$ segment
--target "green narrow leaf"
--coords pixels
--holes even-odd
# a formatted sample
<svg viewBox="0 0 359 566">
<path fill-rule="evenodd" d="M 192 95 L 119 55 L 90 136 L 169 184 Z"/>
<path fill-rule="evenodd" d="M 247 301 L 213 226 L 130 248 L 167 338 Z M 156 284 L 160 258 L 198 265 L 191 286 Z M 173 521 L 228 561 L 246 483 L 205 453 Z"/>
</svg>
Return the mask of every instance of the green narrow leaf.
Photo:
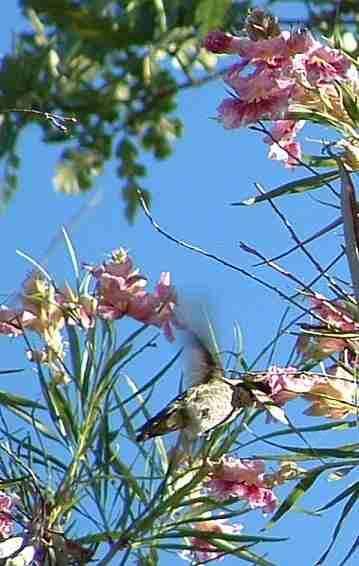
<svg viewBox="0 0 359 566">
<path fill-rule="evenodd" d="M 52 279 L 48 272 L 34 259 L 30 256 L 23 252 L 19 250 L 16 250 L 16 253 L 21 257 L 22 257 L 31 263 L 36 269 L 38 271 L 51 283 L 52 283 Z"/>
<path fill-rule="evenodd" d="M 358 550 L 359 544 L 359 536 L 357 536 L 354 542 L 348 552 L 345 556 L 343 560 L 340 562 L 339 566 L 344 566 L 348 561 L 354 553 L 354 552 Z"/>
<path fill-rule="evenodd" d="M 226 545 L 221 545 L 216 541 L 214 541 L 214 546 L 220 550 L 222 550 L 224 555 L 232 555 L 241 559 L 246 562 L 260 566 L 276 566 L 273 562 L 268 561 L 262 557 L 257 555 L 253 552 L 249 551 L 248 548 L 244 549 L 243 548 L 239 549 L 228 544 Z M 171 550 L 182 551 L 184 550 L 191 551 L 195 550 L 195 548 L 192 544 L 191 546 L 183 544 L 160 544 L 152 543 L 150 547 L 154 547 L 158 549 L 162 549 L 167 551 Z"/>
<path fill-rule="evenodd" d="M 351 459 L 358 459 L 359 455 L 358 448 L 359 450 L 359 444 L 357 443 L 344 445 L 337 448 L 319 448 L 315 447 L 311 448 L 303 448 L 271 442 L 272 445 L 285 451 L 296 453 L 305 456 L 309 459 L 318 459 L 327 457 L 330 458 L 335 458 L 342 459 L 346 458 Z"/>
<path fill-rule="evenodd" d="M 309 155 L 302 155 L 301 160 L 302 162 L 310 167 L 315 168 L 320 167 L 324 168 L 325 167 L 327 168 L 332 167 L 330 168 L 336 167 L 337 163 L 336 163 L 335 159 L 328 157 L 315 155 L 311 155 L 307 154 Z"/>
<path fill-rule="evenodd" d="M 234 554 L 239 557 L 243 560 L 250 563 L 260 566 L 275 566 L 275 564 L 264 559 L 263 557 L 256 554 L 248 549 L 243 549 L 243 550 L 233 553 Z"/>
<path fill-rule="evenodd" d="M 91 381 L 94 382 L 95 365 L 94 361 L 95 359 L 94 350 L 95 346 L 94 341 L 91 344 L 93 344 L 93 348 L 88 341 L 84 351 L 83 351 L 81 363 L 81 380 L 80 391 L 81 399 L 83 403 L 87 401 L 89 389 Z"/>
<path fill-rule="evenodd" d="M 44 436 L 58 443 L 62 444 L 61 440 L 44 425 L 39 419 L 34 417 L 33 415 L 28 413 L 24 410 L 18 407 L 7 406 L 7 410 L 10 411 L 18 417 L 35 428 L 39 432 Z"/>
<path fill-rule="evenodd" d="M 119 531 L 111 531 L 108 530 L 94 534 L 86 535 L 72 541 L 76 543 L 80 545 L 80 546 L 85 545 L 99 544 L 105 542 L 106 544 L 110 540 L 116 541 L 122 538 L 123 534 Z"/>
<path fill-rule="evenodd" d="M 65 227 L 62 227 L 62 231 L 65 241 L 68 250 L 75 275 L 77 281 L 79 280 L 80 272 L 79 263 L 77 257 L 76 252 L 73 246 L 70 238 Z"/>
<path fill-rule="evenodd" d="M 334 545 L 337 538 L 340 533 L 342 525 L 344 521 L 349 514 L 353 507 L 356 503 L 358 499 L 359 493 L 358 484 L 356 484 L 356 487 L 351 496 L 346 503 L 340 516 L 335 528 L 329 545 L 326 550 L 315 564 L 314 566 L 318 566 L 323 563 L 329 554 Z"/>
<path fill-rule="evenodd" d="M 320 174 L 305 178 L 285 184 L 264 194 L 249 198 L 244 201 L 232 203 L 232 206 L 248 206 L 286 195 L 307 192 L 319 188 L 328 183 L 337 179 L 339 175 L 338 171 L 334 170 L 326 173 Z"/>
<path fill-rule="evenodd" d="M 146 504 L 148 503 L 145 491 L 141 487 L 139 483 L 133 475 L 128 467 L 125 463 L 121 461 L 117 454 L 111 449 L 111 457 L 109 461 L 111 466 L 116 473 L 121 476 L 123 482 L 127 483 L 131 491 L 136 495 L 139 500 Z"/>
<path fill-rule="evenodd" d="M 157 533 L 154 537 L 155 539 L 168 538 L 199 538 L 210 541 L 214 539 L 222 541 L 232 541 L 244 543 L 278 542 L 283 542 L 288 540 L 288 538 L 280 537 L 270 537 L 262 536 L 244 535 L 233 533 L 217 533 L 196 529 L 182 528 L 177 530 L 177 532 L 169 532 Z"/>
<path fill-rule="evenodd" d="M 44 396 L 46 400 L 48 411 L 54 425 L 62 438 L 66 439 L 66 432 L 62 422 L 55 406 L 46 381 L 41 364 L 37 362 L 37 368 L 40 385 Z"/>
<path fill-rule="evenodd" d="M 13 487 L 14 486 L 21 485 L 22 482 L 26 482 L 27 480 L 31 480 L 31 478 L 28 474 L 27 476 L 17 477 L 16 479 L 8 480 L 0 480 L 0 484 L 1 490 L 6 489 L 12 489 Z"/>
<path fill-rule="evenodd" d="M 44 410 L 45 406 L 41 404 L 22 397 L 17 395 L 12 394 L 4 391 L 0 391 L 0 405 L 3 405 L 7 407 L 28 407 L 34 409 L 40 409 Z"/>
<path fill-rule="evenodd" d="M 126 357 L 131 351 L 134 345 L 130 344 L 126 346 L 118 348 L 115 352 L 109 359 L 106 364 L 102 374 L 104 378 L 114 367 L 116 365 Z"/>
<path fill-rule="evenodd" d="M 341 132 L 342 130 L 342 125 L 339 119 L 337 119 L 334 115 L 330 115 L 327 113 L 309 109 L 303 106 L 295 105 L 296 110 L 292 111 L 288 113 L 288 119 L 296 120 L 305 120 L 326 126 L 331 126 Z"/>
<path fill-rule="evenodd" d="M 337 86 L 340 91 L 345 109 L 351 119 L 353 123 L 356 128 L 358 127 L 359 117 L 358 99 L 356 95 L 347 87 L 343 84 L 339 85 L 339 83 Z"/>
<path fill-rule="evenodd" d="M 46 458 L 44 458 L 44 454 L 42 450 L 34 446 L 28 442 L 28 440 L 20 440 L 15 436 L 10 434 L 2 429 L 0 429 L 2 433 L 8 437 L 12 442 L 31 452 L 33 461 L 42 465 L 44 465 L 45 459 L 51 462 L 54 466 L 59 468 L 63 472 L 67 470 L 68 466 L 62 461 L 50 455 L 46 455 Z M 55 437 L 49 435 L 49 438 L 59 443 L 61 442 Z"/>
<path fill-rule="evenodd" d="M 159 455 L 163 473 L 165 473 L 168 468 L 168 457 L 164 442 L 161 437 L 155 437 L 154 440 L 154 447 Z M 146 408 L 144 400 L 141 393 L 141 389 L 138 389 L 137 384 L 130 377 L 126 375 L 125 378 L 129 386 L 134 392 L 133 398 L 134 396 L 140 405 L 141 410 L 145 416 L 146 420 L 147 419 L 151 418 Z M 120 409 L 123 415 L 123 419 L 127 429 L 130 433 L 134 439 L 136 435 L 136 432 L 133 426 L 133 415 L 128 419 L 128 414 L 124 406 L 125 402 L 124 402 L 122 408 L 120 405 Z M 140 450 L 145 450 L 142 446 Z M 163 371 L 160 372 L 162 376 Z M 172 359 L 170 363 L 172 363 Z"/>
<path fill-rule="evenodd" d="M 344 499 L 348 496 L 354 491 L 354 492 L 359 493 L 359 481 L 358 481 L 344 490 L 338 495 L 331 500 L 326 504 L 316 510 L 316 512 L 322 512 L 330 508 L 338 503 Z"/>
<path fill-rule="evenodd" d="M 76 440 L 78 439 L 78 427 L 75 419 L 72 413 L 71 404 L 66 399 L 62 393 L 58 385 L 52 382 L 48 384 L 48 391 L 50 396 L 57 415 L 63 426 L 66 432 L 67 436 L 71 436 L 69 437 Z"/>
<path fill-rule="evenodd" d="M 269 522 L 266 528 L 270 528 L 292 508 L 305 494 L 312 486 L 324 470 L 322 466 L 313 470 L 307 473 L 304 478 L 300 480 L 288 496 L 282 503 Z"/>
<path fill-rule="evenodd" d="M 339 157 L 337 160 L 340 172 L 341 186 L 341 204 L 343 220 L 346 255 L 349 267 L 355 299 L 359 305 L 359 225 L 357 217 L 357 205 L 355 195 L 355 190 L 350 176 L 343 165 Z"/>
<path fill-rule="evenodd" d="M 296 427 L 296 430 L 292 430 L 291 428 L 287 428 L 276 431 L 259 436 L 241 445 L 242 449 L 255 443 L 259 441 L 267 440 L 279 436 L 285 436 L 290 435 L 297 434 L 297 431 L 303 433 L 318 432 L 335 430 L 340 431 L 344 431 L 348 430 L 352 428 L 357 428 L 358 425 L 356 421 L 345 422 L 341 421 L 336 421 L 332 423 L 326 423 L 322 425 L 318 425 L 302 427 Z"/>
<path fill-rule="evenodd" d="M 73 376 L 77 384 L 80 384 L 82 375 L 81 372 L 81 349 L 79 336 L 77 330 L 74 325 L 67 324 L 66 326 L 67 334 L 69 342 L 69 350 L 72 364 Z"/>
</svg>

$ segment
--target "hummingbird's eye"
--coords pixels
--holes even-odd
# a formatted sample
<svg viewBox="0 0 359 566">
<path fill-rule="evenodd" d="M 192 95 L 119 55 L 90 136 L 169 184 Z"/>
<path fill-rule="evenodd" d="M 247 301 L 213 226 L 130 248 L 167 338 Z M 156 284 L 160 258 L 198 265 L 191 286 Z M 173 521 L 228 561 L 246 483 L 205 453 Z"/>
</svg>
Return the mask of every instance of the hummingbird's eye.
<svg viewBox="0 0 359 566">
<path fill-rule="evenodd" d="M 207 408 L 203 410 L 202 409 L 201 416 L 203 418 L 208 418 L 210 412 L 208 408 Z"/>
</svg>

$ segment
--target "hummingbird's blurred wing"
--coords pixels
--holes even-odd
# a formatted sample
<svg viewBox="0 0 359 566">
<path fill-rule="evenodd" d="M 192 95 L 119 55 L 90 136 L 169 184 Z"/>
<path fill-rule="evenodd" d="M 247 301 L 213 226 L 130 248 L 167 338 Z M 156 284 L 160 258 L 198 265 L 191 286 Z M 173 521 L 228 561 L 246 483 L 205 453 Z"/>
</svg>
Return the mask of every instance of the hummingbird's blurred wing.
<svg viewBox="0 0 359 566">
<path fill-rule="evenodd" d="M 188 341 L 191 353 L 191 360 L 188 377 L 190 386 L 207 383 L 216 376 L 224 376 L 224 372 L 218 356 L 211 351 L 210 346 L 207 346 L 206 340 L 192 331 L 188 331 L 187 334 Z"/>
</svg>

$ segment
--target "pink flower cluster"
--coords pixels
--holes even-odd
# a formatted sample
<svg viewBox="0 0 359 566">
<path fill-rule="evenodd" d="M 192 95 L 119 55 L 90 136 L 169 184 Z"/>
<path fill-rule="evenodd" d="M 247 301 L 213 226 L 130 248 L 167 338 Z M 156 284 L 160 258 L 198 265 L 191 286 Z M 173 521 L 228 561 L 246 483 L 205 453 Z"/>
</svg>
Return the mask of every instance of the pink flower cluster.
<svg viewBox="0 0 359 566">
<path fill-rule="evenodd" d="M 26 328 L 42 335 L 46 334 L 52 334 L 56 331 L 60 331 L 64 326 L 65 320 L 71 324 L 79 324 L 86 329 L 93 327 L 96 313 L 96 305 L 89 295 L 77 296 L 67 284 L 63 291 L 56 290 L 53 284 L 47 280 L 39 273 L 33 273 L 26 281 L 20 296 L 21 304 L 20 308 L 9 308 L 4 305 L 0 306 L 0 333 L 12 336 L 20 336 Z"/>
<path fill-rule="evenodd" d="M 294 367 L 285 367 L 271 366 L 264 372 L 260 372 L 256 374 L 247 374 L 245 377 L 252 390 L 252 398 L 255 397 L 255 404 L 267 412 L 267 423 L 274 419 L 288 425 L 287 418 L 282 407 L 289 401 L 305 395 L 321 379 L 315 373 L 303 372 Z"/>
<path fill-rule="evenodd" d="M 288 114 L 298 104 L 319 110 L 323 98 L 337 97 L 335 83 L 352 81 L 356 76 L 356 72 L 347 57 L 337 50 L 323 45 L 312 36 L 310 32 L 301 30 L 289 32 L 284 31 L 274 36 L 265 39 L 233 36 L 219 31 L 209 32 L 203 45 L 210 51 L 216 53 L 230 53 L 237 54 L 241 57 L 240 61 L 231 67 L 226 74 L 225 81 L 232 91 L 232 96 L 223 100 L 218 109 L 218 118 L 225 128 L 238 128 L 265 119 L 275 120 L 276 124 L 265 142 L 271 145 L 269 156 L 274 159 L 282 160 L 286 166 L 296 165 L 301 157 L 301 147 L 294 137 L 305 122 L 296 122 L 288 119 Z"/>
<path fill-rule="evenodd" d="M 168 340 L 174 340 L 173 326 L 181 326 L 175 315 L 177 299 L 175 290 L 170 281 L 170 273 L 162 272 L 154 293 L 146 292 L 147 279 L 133 267 L 133 262 L 124 249 L 112 251 L 111 260 L 95 267 L 86 266 L 97 283 L 95 292 L 78 294 L 66 284 L 62 290 L 58 290 L 53 283 L 47 280 L 39 273 L 34 273 L 25 283 L 21 296 L 21 306 L 15 310 L 0 305 L 0 334 L 19 337 L 26 329 L 35 331 L 45 339 L 47 350 L 51 349 L 59 359 L 63 357 L 61 342 L 61 332 L 65 324 L 76 324 L 87 330 L 93 327 L 97 316 L 110 321 L 118 319 L 126 315 L 146 324 L 157 326 L 163 330 Z M 48 360 L 48 352 L 35 352 L 35 357 L 41 361 Z"/>
<path fill-rule="evenodd" d="M 13 525 L 12 510 L 14 506 L 14 498 L 4 492 L 0 491 L 0 538 L 5 539 L 9 537 L 13 529 Z"/>
<path fill-rule="evenodd" d="M 264 473 L 264 463 L 259 460 L 244 460 L 227 457 L 220 464 L 215 466 L 211 472 L 211 479 L 207 482 L 206 487 L 210 495 L 219 500 L 224 500 L 235 497 L 246 500 L 249 504 L 251 508 L 261 508 L 265 514 L 273 512 L 277 505 L 277 498 L 271 489 L 266 487 Z"/>
<path fill-rule="evenodd" d="M 305 396 L 308 401 L 312 401 L 312 405 L 306 409 L 305 414 L 312 416 L 316 416 L 337 419 L 343 419 L 351 415 L 357 415 L 358 409 L 358 384 L 355 376 L 355 372 L 351 371 L 351 368 L 343 365 L 334 365 L 326 370 L 326 374 L 318 377 L 317 381 Z"/>
<path fill-rule="evenodd" d="M 329 325 L 343 332 L 354 332 L 359 330 L 359 323 L 355 321 L 348 310 L 349 305 L 346 305 L 344 301 L 337 300 L 331 301 L 319 294 L 315 294 L 310 300 L 313 307 L 313 311 Z"/>
<path fill-rule="evenodd" d="M 354 371 L 349 365 L 345 366 L 341 362 L 341 365 L 334 364 L 323 374 L 308 372 L 300 372 L 295 367 L 282 368 L 274 366 L 270 367 L 262 377 L 260 383 L 268 385 L 269 391 L 265 397 L 279 407 L 284 405 L 288 401 L 300 397 L 308 401 L 312 401 L 312 405 L 303 413 L 307 415 L 341 419 L 357 412 L 358 386 Z M 276 413 L 268 409 L 268 420 L 277 418 Z M 332 342 L 341 342 L 332 338 Z M 321 354 L 323 358 L 323 345 L 322 345 Z M 262 405 L 260 396 L 258 400 Z"/>
<path fill-rule="evenodd" d="M 346 339 L 341 337 L 340 333 L 358 333 L 359 329 L 359 322 L 354 319 L 352 312 L 355 312 L 356 306 L 348 301 L 338 300 L 330 301 L 320 294 L 316 294 L 310 298 L 311 303 L 313 307 L 313 314 L 316 316 L 314 329 L 317 329 L 318 335 L 312 336 L 304 334 L 299 338 L 297 346 L 298 350 L 302 355 L 304 360 L 311 359 L 323 359 L 333 354 L 346 350 L 350 353 L 351 343 Z M 338 333 L 338 338 L 334 336 L 320 336 L 321 329 L 325 332 L 333 334 Z M 355 342 L 354 336 L 351 341 Z M 353 352 L 354 357 L 356 352 Z"/>
<path fill-rule="evenodd" d="M 171 285 L 169 272 L 162 272 L 154 293 L 150 293 L 144 289 L 147 284 L 147 279 L 139 273 L 138 269 L 134 269 L 132 261 L 125 250 L 121 249 L 113 251 L 111 260 L 89 270 L 97 281 L 97 288 L 98 304 L 97 311 L 99 316 L 108 320 L 115 320 L 127 315 L 145 324 L 152 325 L 162 328 L 168 340 L 174 341 L 173 326 L 180 328 L 180 324 L 175 315 L 175 309 L 177 302 L 176 289 Z"/>
<path fill-rule="evenodd" d="M 274 366 L 270 367 L 261 379 L 261 383 L 265 383 L 271 389 L 267 396 L 277 406 L 282 406 L 288 401 L 300 397 L 313 403 L 303 414 L 320 417 L 342 419 L 357 412 L 358 386 L 354 371 L 349 363 L 346 367 L 343 363 L 333 365 L 323 374 L 298 372 L 295 367 L 281 368 Z M 324 340 L 325 344 L 312 346 L 311 355 L 312 359 L 314 350 L 318 353 L 319 347 L 322 358 L 327 352 L 329 347 L 325 342 L 329 339 L 315 337 L 315 341 Z M 321 315 L 332 316 L 332 309 L 320 302 Z M 345 323 L 341 317 L 337 320 L 336 314 L 334 323 L 347 326 L 348 322 L 345 314 Z M 276 419 L 276 414 L 268 411 L 268 419 L 272 418 Z M 332 343 L 337 342 L 346 342 L 336 339 L 330 339 Z M 332 354 L 335 347 L 339 349 L 338 345 L 332 344 Z"/>
<path fill-rule="evenodd" d="M 18 336 L 22 334 L 22 321 L 18 312 L 14 309 L 10 309 L 3 305 L 0 305 L 0 334 L 11 336 Z"/>
<path fill-rule="evenodd" d="M 287 402 L 309 391 L 317 379 L 312 375 L 306 374 L 298 372 L 298 369 L 294 367 L 289 367 L 285 368 L 276 366 L 272 366 L 267 369 L 263 382 L 269 386 L 270 390 L 270 397 L 277 406 L 282 406 Z"/>
</svg>

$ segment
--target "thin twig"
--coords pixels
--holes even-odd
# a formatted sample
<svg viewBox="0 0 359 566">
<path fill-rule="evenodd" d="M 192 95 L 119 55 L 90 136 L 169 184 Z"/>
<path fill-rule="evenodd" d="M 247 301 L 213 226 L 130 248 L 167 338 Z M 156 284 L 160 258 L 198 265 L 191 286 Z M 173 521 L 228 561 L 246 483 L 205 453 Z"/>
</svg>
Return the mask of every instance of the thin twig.
<svg viewBox="0 0 359 566">
<path fill-rule="evenodd" d="M 322 278 L 324 274 L 328 271 L 341 259 L 345 256 L 345 252 L 342 250 L 328 265 L 327 267 L 323 269 L 323 274 L 319 274 L 306 285 L 311 288 Z M 339 287 L 337 283 L 330 283 L 329 287 L 334 289 L 332 290 L 336 292 L 339 298 L 349 299 L 348 298 L 347 294 Z M 294 299 L 300 293 L 296 292 L 293 296 Z M 329 279 L 332 281 L 332 278 Z"/>
<path fill-rule="evenodd" d="M 138 197 L 142 208 L 146 216 L 155 230 L 159 232 L 163 236 L 174 243 L 184 248 L 208 258 L 243 275 L 248 278 L 258 283 L 278 295 L 285 300 L 301 310 L 305 313 L 310 313 L 310 310 L 304 307 L 299 303 L 298 303 L 289 296 L 282 292 L 279 288 L 256 276 L 244 269 L 216 255 L 201 248 L 200 247 L 179 239 L 173 236 L 161 227 L 154 219 L 150 211 L 140 190 L 138 188 L 137 191 Z"/>
<path fill-rule="evenodd" d="M 278 255 L 271 258 L 270 261 L 277 261 L 287 256 L 301 247 L 319 238 L 328 233 L 342 224 L 343 220 L 341 216 L 315 234 L 305 239 L 300 241 L 299 245 L 294 246 L 286 251 Z M 263 262 L 256 264 L 255 266 L 263 265 Z"/>
<path fill-rule="evenodd" d="M 291 224 L 289 220 L 276 204 L 274 203 L 273 199 L 268 199 L 270 205 L 274 211 L 280 219 L 285 227 L 286 227 L 292 238 L 303 252 L 309 260 L 314 266 L 320 274 L 327 279 L 328 277 L 323 271 L 323 269 L 321 265 L 314 257 L 301 241 L 296 232 L 294 228 Z M 256 184 L 258 190 L 262 195 L 265 192 L 259 184 Z M 332 282 L 330 278 L 329 277 L 329 282 Z"/>
<path fill-rule="evenodd" d="M 65 124 L 66 122 L 77 123 L 77 118 L 73 117 L 64 116 L 49 112 L 28 108 L 7 108 L 0 111 L 1 114 L 7 114 L 14 113 L 29 114 L 41 117 L 51 123 L 55 127 L 64 133 L 68 133 L 68 129 Z"/>
</svg>

